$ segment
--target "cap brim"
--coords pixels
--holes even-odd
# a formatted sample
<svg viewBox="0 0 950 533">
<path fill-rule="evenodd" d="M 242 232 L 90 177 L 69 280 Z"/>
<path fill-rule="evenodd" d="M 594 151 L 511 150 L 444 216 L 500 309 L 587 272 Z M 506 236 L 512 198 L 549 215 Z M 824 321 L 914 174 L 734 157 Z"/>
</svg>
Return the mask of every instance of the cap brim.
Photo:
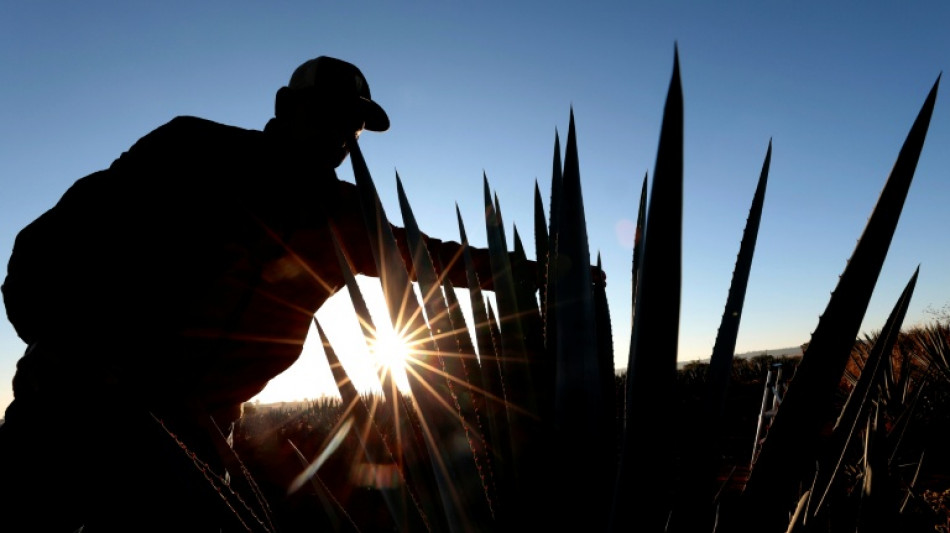
<svg viewBox="0 0 950 533">
<path fill-rule="evenodd" d="M 387 113 L 383 110 L 381 106 L 372 100 L 361 97 L 363 104 L 365 114 L 364 129 L 371 131 L 380 132 L 388 130 L 390 126 L 390 122 Z"/>
</svg>

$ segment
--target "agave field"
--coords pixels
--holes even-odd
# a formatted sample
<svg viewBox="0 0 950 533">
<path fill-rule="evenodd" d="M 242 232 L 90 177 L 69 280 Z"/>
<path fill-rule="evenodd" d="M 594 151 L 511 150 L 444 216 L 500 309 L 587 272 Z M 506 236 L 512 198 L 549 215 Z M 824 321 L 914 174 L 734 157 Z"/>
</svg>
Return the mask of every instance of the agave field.
<svg viewBox="0 0 950 533">
<path fill-rule="evenodd" d="M 378 230 L 369 238 L 394 329 L 410 337 L 414 350 L 408 364 L 409 394 L 397 387 L 389 373 L 381 373 L 382 396 L 362 396 L 349 380 L 320 324 L 316 324 L 342 397 L 339 405 L 312 404 L 286 423 L 253 427 L 245 442 L 270 443 L 272 454 L 293 454 L 296 467 L 271 503 L 274 516 L 292 516 L 302 508 L 317 509 L 322 527 L 343 531 L 554 531 L 573 523 L 585 531 L 694 532 L 932 531 L 947 526 L 939 492 L 924 486 L 924 475 L 943 463 L 944 445 L 928 431 L 946 419 L 949 337 L 945 324 L 906 335 L 901 328 L 918 276 L 914 271 L 878 335 L 859 340 L 859 330 L 893 236 L 925 141 L 940 79 L 927 94 L 860 238 L 796 367 L 783 369 L 791 378 L 777 395 L 766 426 L 757 426 L 757 416 L 766 412 L 762 375 L 756 377 L 752 411 L 736 420 L 735 397 L 749 385 L 736 379 L 734 352 L 765 194 L 771 156 L 770 143 L 753 198 L 711 359 L 686 395 L 677 362 L 682 259 L 683 105 L 678 60 L 674 60 L 652 176 L 643 178 L 631 270 L 632 331 L 612 332 L 603 272 L 589 251 L 573 112 L 563 153 L 555 135 L 548 214 L 544 212 L 540 188 L 535 185 L 534 261 L 530 260 L 517 230 L 507 236 L 499 201 L 484 178 L 485 225 L 492 279 L 479 279 L 459 214 L 460 256 L 442 257 L 428 248 L 397 175 L 399 207 L 411 256 L 405 261 L 358 145 L 350 156 L 367 226 Z M 367 342 L 373 342 L 375 328 L 347 260 L 339 250 L 337 256 Z M 620 378 L 614 367 L 613 336 L 631 336 L 626 373 Z M 444 273 L 452 264 L 465 266 L 468 285 L 456 286 Z M 459 293 L 470 300 L 474 321 L 468 323 L 459 306 Z M 737 426 L 750 436 L 736 453 L 732 437 Z M 259 446 L 243 452 L 245 461 L 269 452 Z M 314 408 L 331 413 L 314 419 Z"/>
</svg>

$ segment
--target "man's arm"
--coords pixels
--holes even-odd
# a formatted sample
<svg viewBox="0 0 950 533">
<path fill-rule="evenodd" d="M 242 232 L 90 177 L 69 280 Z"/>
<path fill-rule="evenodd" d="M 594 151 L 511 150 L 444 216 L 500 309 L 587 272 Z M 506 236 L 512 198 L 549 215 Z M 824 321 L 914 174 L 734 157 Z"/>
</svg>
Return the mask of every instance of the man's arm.
<svg viewBox="0 0 950 533">
<path fill-rule="evenodd" d="M 338 233 L 338 237 L 355 272 L 367 276 L 378 277 L 375 260 L 370 247 L 375 244 L 375 227 L 371 231 L 365 223 L 356 186 L 348 182 L 340 181 L 334 204 L 325 206 L 332 217 Z M 468 288 L 466 267 L 462 255 L 462 245 L 455 241 L 445 241 L 431 237 L 423 233 L 423 238 L 438 275 L 445 270 L 453 286 L 460 288 Z M 493 290 L 492 269 L 489 250 L 470 246 L 469 250 L 472 256 L 480 286 L 484 290 Z M 412 251 L 404 228 L 389 224 L 411 279 L 415 280 L 415 274 L 412 267 Z M 529 261 L 531 269 L 535 269 L 535 261 Z"/>
</svg>

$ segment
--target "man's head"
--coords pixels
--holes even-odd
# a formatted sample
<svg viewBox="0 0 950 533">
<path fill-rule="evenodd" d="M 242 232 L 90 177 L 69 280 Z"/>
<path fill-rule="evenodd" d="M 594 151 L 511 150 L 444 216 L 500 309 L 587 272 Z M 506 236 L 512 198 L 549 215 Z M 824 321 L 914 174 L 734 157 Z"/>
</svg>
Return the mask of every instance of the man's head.
<svg viewBox="0 0 950 533">
<path fill-rule="evenodd" d="M 371 97 L 368 85 L 360 70 L 355 65 L 330 57 L 322 56 L 303 63 L 294 72 L 287 86 L 277 92 L 275 115 L 289 133 L 298 141 L 312 148 L 316 163 L 322 166 L 329 165 L 335 167 L 342 163 L 349 151 L 350 143 L 357 138 L 362 130 L 385 131 L 390 127 L 387 113 Z"/>
</svg>

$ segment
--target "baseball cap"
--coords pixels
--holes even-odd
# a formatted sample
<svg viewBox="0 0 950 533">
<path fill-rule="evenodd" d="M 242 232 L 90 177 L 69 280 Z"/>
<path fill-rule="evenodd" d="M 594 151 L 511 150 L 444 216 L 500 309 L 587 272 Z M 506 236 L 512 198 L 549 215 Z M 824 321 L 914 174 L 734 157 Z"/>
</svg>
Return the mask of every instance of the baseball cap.
<svg viewBox="0 0 950 533">
<path fill-rule="evenodd" d="M 302 63 L 292 74 L 288 87 L 293 90 L 315 89 L 322 95 L 345 99 L 356 98 L 364 112 L 365 130 L 380 132 L 388 129 L 390 124 L 388 116 L 379 104 L 372 100 L 368 83 L 359 69 L 353 64 L 327 56 L 321 56 Z"/>
</svg>

